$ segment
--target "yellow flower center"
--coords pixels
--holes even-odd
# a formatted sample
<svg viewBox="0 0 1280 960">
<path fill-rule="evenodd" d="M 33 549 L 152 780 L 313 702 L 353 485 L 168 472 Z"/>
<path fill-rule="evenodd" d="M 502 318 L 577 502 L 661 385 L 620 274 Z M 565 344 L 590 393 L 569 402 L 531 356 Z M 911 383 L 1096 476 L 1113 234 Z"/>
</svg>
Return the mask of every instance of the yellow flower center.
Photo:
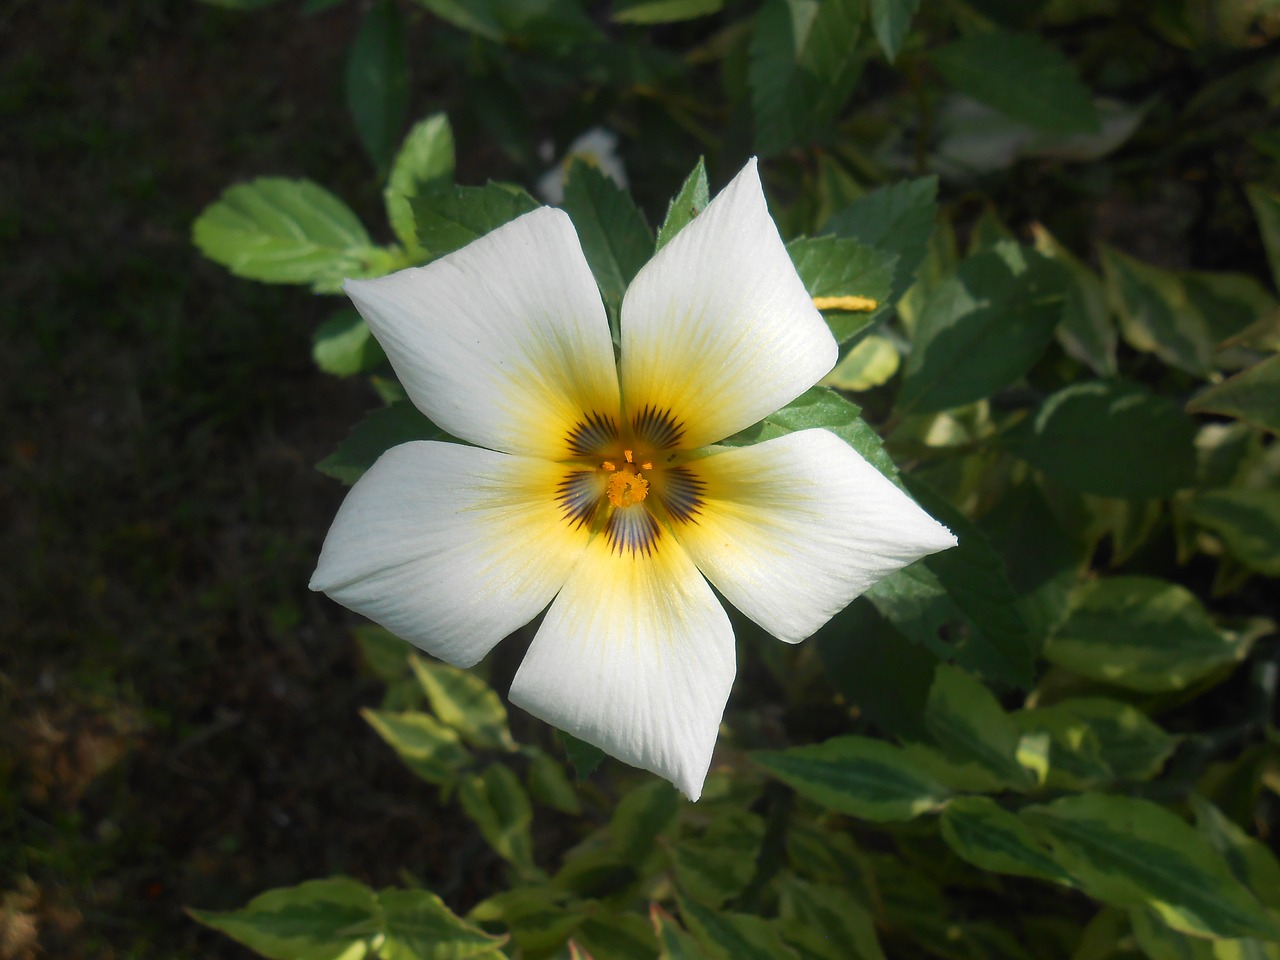
<svg viewBox="0 0 1280 960">
<path fill-rule="evenodd" d="M 643 501 L 648 496 L 649 482 L 639 471 L 653 469 L 653 463 L 647 460 L 637 464 L 632 450 L 628 449 L 624 451 L 625 462 L 619 467 L 614 461 L 606 460 L 601 463 L 602 469 L 610 473 L 607 483 L 606 494 L 610 503 L 617 508 L 627 507 Z"/>
</svg>

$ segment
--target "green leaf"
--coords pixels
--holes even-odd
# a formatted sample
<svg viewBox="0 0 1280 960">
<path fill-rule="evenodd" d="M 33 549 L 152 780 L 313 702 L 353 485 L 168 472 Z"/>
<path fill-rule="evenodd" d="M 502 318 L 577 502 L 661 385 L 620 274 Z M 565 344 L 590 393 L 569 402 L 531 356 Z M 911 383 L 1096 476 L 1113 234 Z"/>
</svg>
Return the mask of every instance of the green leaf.
<svg viewBox="0 0 1280 960">
<path fill-rule="evenodd" d="M 892 287 L 896 257 L 847 238 L 827 236 L 797 239 L 787 245 L 787 250 L 811 298 L 859 297 L 876 302 L 870 309 L 856 311 L 836 310 L 824 311 L 824 316 L 838 344 L 844 343 L 885 311 Z"/>
<path fill-rule="evenodd" d="M 278 178 L 263 178 L 228 188 L 216 202 L 205 209 L 193 225 L 193 241 L 205 256 L 230 270 L 235 275 L 264 282 L 311 285 L 319 292 L 337 292 L 344 278 L 380 276 L 391 268 L 394 258 L 390 251 L 374 246 L 356 215 L 337 197 L 310 181 Z"/>
<path fill-rule="evenodd" d="M 1086 584 L 1075 593 L 1072 612 L 1046 645 L 1045 656 L 1051 661 L 1087 677 L 1139 691 L 1152 692 L 1182 689 L 1202 678 L 1243 658 L 1253 638 L 1218 630 L 1195 595 L 1181 586 L 1149 577 L 1113 577 Z"/>
<path fill-rule="evenodd" d="M 863 12 L 858 0 L 766 0 L 755 17 L 749 52 L 749 78 L 756 149 L 764 156 L 829 137 L 832 123 L 850 95 L 863 64 L 857 43 Z"/>
<path fill-rule="evenodd" d="M 672 784 L 659 780 L 651 780 L 627 792 L 618 804 L 610 824 L 613 849 L 623 862 L 637 864 L 654 851 L 654 839 L 660 834 L 666 833 L 674 827 L 680 804 L 679 796 Z"/>
<path fill-rule="evenodd" d="M 784 751 L 758 751 L 751 756 L 760 765 L 803 795 L 829 809 L 874 821 L 909 820 L 936 809 L 946 798 L 949 791 L 897 747 L 886 742 L 857 736 L 831 738 L 823 744 L 794 748 Z"/>
<path fill-rule="evenodd" d="M 1188 412 L 1213 413 L 1239 418 L 1251 424 L 1280 434 L 1280 355 L 1273 355 L 1221 382 L 1209 387 L 1194 397 L 1187 405 Z"/>
<path fill-rule="evenodd" d="M 581 803 L 577 791 L 566 775 L 560 762 L 553 757 L 535 748 L 526 748 L 526 752 L 531 751 L 527 779 L 530 795 L 535 800 L 562 812 L 574 815 L 581 814 Z"/>
<path fill-rule="evenodd" d="M 1055 861 L 1074 877 L 1085 892 L 1102 901 L 1121 907 L 1145 906 L 1154 909 L 1169 926 L 1193 935 L 1217 938 L 1257 937 L 1280 939 L 1280 926 L 1231 874 L 1222 858 L 1203 837 L 1169 810 L 1148 801 L 1125 797 L 1086 794 L 1067 797 L 1048 805 L 1027 808 L 1019 815 L 1053 847 Z"/>
<path fill-rule="evenodd" d="M 653 960 L 657 946 L 656 939 L 649 925 L 639 916 L 634 913 L 619 913 L 601 909 L 590 912 L 579 928 L 574 932 L 574 939 L 581 950 L 576 956 L 571 953 L 571 960 L 602 960 L 606 958 L 617 958 L 621 960 Z"/>
<path fill-rule="evenodd" d="M 446 114 L 437 113 L 416 124 L 405 139 L 391 169 L 384 192 L 384 201 L 392 228 L 399 240 L 410 250 L 420 249 L 411 199 L 427 189 L 442 187 L 452 183 L 455 164 L 455 149 L 452 131 Z"/>
<path fill-rule="evenodd" d="M 1200 377 L 1207 376 L 1211 369 L 1212 339 L 1203 314 L 1190 297 L 1182 279 L 1176 274 L 1142 262 L 1104 245 L 1100 250 L 1108 294 L 1120 322 L 1121 331 L 1126 341 L 1137 350 L 1153 353 L 1168 364 Z"/>
<path fill-rule="evenodd" d="M 380 960 L 468 960 L 472 958 L 490 958 L 497 960 L 506 956 L 501 949 L 508 937 L 491 935 L 459 918 L 435 894 L 425 890 L 390 890 L 383 891 L 378 895 L 385 926 L 385 939 L 376 952 Z"/>
<path fill-rule="evenodd" d="M 241 910 L 219 913 L 191 910 L 190 915 L 202 924 L 216 929 L 271 960 L 356 960 L 372 950 L 373 941 L 380 931 L 378 903 L 374 893 L 362 884 L 347 878 L 335 877 L 305 882 L 295 887 L 272 890 L 256 897 Z"/>
<path fill-rule="evenodd" d="M 375 411 L 354 427 L 336 451 L 317 465 L 319 472 L 348 484 L 354 484 L 385 451 L 399 444 L 416 440 L 434 440 L 449 441 L 453 439 L 424 416 L 408 400 L 401 400 Z"/>
<path fill-rule="evenodd" d="M 379 679 L 389 683 L 404 678 L 407 672 L 409 655 L 416 648 L 384 628 L 373 624 L 368 624 L 352 629 L 365 661 Z"/>
<path fill-rule="evenodd" d="M 440 18 L 463 30 L 489 40 L 497 41 L 503 38 L 504 32 L 494 15 L 494 3 L 489 0 L 417 0 L 418 3 Z"/>
<path fill-rule="evenodd" d="M 829 219 L 821 231 L 853 239 L 882 252 L 897 255 L 890 299 L 895 304 L 914 280 L 917 271 L 925 258 L 937 215 L 937 176 L 930 176 L 881 187 L 854 201 Z"/>
<path fill-rule="evenodd" d="M 1196 822 L 1196 829 L 1224 859 L 1235 878 L 1246 887 L 1267 907 L 1273 910 L 1280 909 L 1280 862 L 1273 851 L 1265 844 L 1249 835 L 1211 803 L 1198 794 L 1192 793 L 1189 798 Z"/>
<path fill-rule="evenodd" d="M 960 38 L 934 51 L 932 57 L 934 64 L 946 80 L 959 91 L 991 106 L 1011 117 L 1047 131 L 1059 133 L 1090 133 L 1098 131 L 1100 123 L 1091 95 L 1070 63 L 1057 48 L 1037 36 L 994 30 Z"/>
<path fill-rule="evenodd" d="M 1098 375 L 1104 377 L 1116 376 L 1118 370 L 1116 359 L 1117 337 L 1104 285 L 1097 273 L 1074 256 L 1040 225 L 1033 226 L 1036 250 L 1063 266 L 1069 278 L 1063 315 L 1056 334 L 1066 353 L 1088 366 Z"/>
<path fill-rule="evenodd" d="M 1003 683 L 1025 687 L 1031 685 L 1033 661 L 1040 642 L 1006 576 L 1004 565 L 982 532 L 956 508 L 919 480 L 908 477 L 908 491 L 927 512 L 950 529 L 959 539 L 957 547 L 929 556 L 873 586 L 866 595 L 906 636 L 930 649 L 941 659 L 953 659 L 957 665 Z"/>
<path fill-rule="evenodd" d="M 1277 300 L 1254 278 L 1245 274 L 1219 271 L 1184 271 L 1179 276 L 1187 297 L 1202 318 L 1209 337 L 1215 348 L 1259 322 L 1265 323 L 1277 310 Z"/>
<path fill-rule="evenodd" d="M 847 889 L 828 885 L 812 883 L 784 873 L 775 882 L 780 901 L 779 914 L 784 921 L 783 936 L 792 940 L 792 932 L 807 931 L 814 935 L 805 938 L 810 950 L 826 960 L 885 960 L 871 914 Z"/>
<path fill-rule="evenodd" d="M 1192 521 L 1211 530 L 1222 538 L 1229 553 L 1248 568 L 1268 576 L 1280 576 L 1280 489 L 1218 489 L 1199 493 L 1191 500 L 1182 505 L 1183 513 Z"/>
<path fill-rule="evenodd" d="M 380 174 L 388 169 L 407 115 L 408 105 L 408 43 L 403 15 L 393 0 L 377 0 L 368 10 L 349 51 L 346 75 L 346 100 L 361 142 Z"/>
<path fill-rule="evenodd" d="M 696 165 L 684 182 L 679 192 L 670 202 L 665 219 L 658 232 L 656 244 L 657 250 L 664 246 L 685 226 L 704 210 L 710 201 L 709 190 L 704 161 L 701 156 Z"/>
<path fill-rule="evenodd" d="M 1098 778 L 1132 781 L 1148 780 L 1157 775 L 1181 739 L 1169 734 L 1134 707 L 1116 700 L 1098 697 L 1066 699 L 1055 704 L 1017 712 L 1013 717 L 1024 732 L 1044 730 L 1052 737 L 1051 771 L 1069 765 L 1073 771 L 1092 769 Z M 1079 787 L 1085 778 L 1077 782 L 1061 785 Z"/>
<path fill-rule="evenodd" d="M 593 745 L 580 740 L 561 730 L 556 729 L 555 733 L 565 751 L 567 757 L 574 769 L 577 781 L 581 783 L 599 766 L 605 755 L 601 749 Z"/>
<path fill-rule="evenodd" d="M 757 916 L 710 909 L 690 899 L 677 896 L 682 919 L 706 953 L 717 960 L 799 960 L 797 954 L 783 942 L 776 924 Z"/>
<path fill-rule="evenodd" d="M 1079 382 L 1063 389 L 1046 399 L 1036 412 L 1006 434 L 1004 441 L 1009 450 L 1046 474 L 1053 481 L 1072 489 L 1104 496 L 1136 499 L 1169 496 L 1195 482 L 1195 424 L 1173 400 L 1154 394 L 1139 384 L 1115 380 Z"/>
<path fill-rule="evenodd" d="M 357 311 L 347 308 L 337 312 L 316 330 L 312 339 L 312 356 L 319 369 L 336 376 L 347 377 L 374 369 L 386 362 L 386 355 Z"/>
<path fill-rule="evenodd" d="M 616 314 L 628 284 L 648 260 L 654 248 L 654 238 L 641 213 L 627 192 L 597 168 L 575 158 L 567 174 L 563 207 L 572 219 L 584 252 L 606 304 Z"/>
<path fill-rule="evenodd" d="M 918 9 L 921 0 L 871 0 L 871 18 L 874 31 L 878 42 L 890 64 L 895 60 L 909 29 L 911 21 Z"/>
<path fill-rule="evenodd" d="M 611 19 L 616 22 L 635 24 L 649 24 L 679 22 L 710 15 L 719 12 L 723 5 L 723 0 L 617 0 Z"/>
<path fill-rule="evenodd" d="M 898 400 L 899 411 L 918 413 L 935 412 L 980 400 L 1020 379 L 1042 355 L 1064 310 L 1066 282 L 1061 267 L 1030 249 L 1006 243 L 966 259 L 932 291 L 918 319 L 913 346 L 904 369 L 904 381 Z"/>
<path fill-rule="evenodd" d="M 489 182 L 485 187 L 441 187 L 425 190 L 409 199 L 415 222 L 418 241 L 422 248 L 438 256 L 460 249 L 483 235 L 523 214 L 538 208 L 539 204 L 524 191 Z"/>
<path fill-rule="evenodd" d="M 935 741 L 950 760 L 961 762 L 973 760 L 1009 786 L 1020 789 L 1031 786 L 1030 773 L 1016 760 L 1020 733 L 1016 723 L 1008 716 L 990 691 L 966 672 L 946 664 L 940 664 L 936 672 L 925 715 L 925 722 Z"/>
<path fill-rule="evenodd" d="M 477 824 L 482 834 L 496 852 L 526 875 L 537 875 L 538 871 L 533 859 L 531 831 L 532 812 L 528 796 L 516 775 L 504 763 L 491 763 L 482 773 L 463 776 L 459 782 L 459 798 L 464 812 Z"/>
<path fill-rule="evenodd" d="M 698 945 L 695 939 L 681 928 L 675 919 L 658 905 L 657 901 L 651 901 L 649 909 L 650 920 L 660 948 L 657 960 L 707 960 L 707 955 Z"/>
<path fill-rule="evenodd" d="M 462 768 L 471 762 L 472 756 L 454 732 L 429 715 L 419 712 L 390 713 L 365 708 L 360 714 L 393 749 L 416 775 L 429 782 L 442 785 L 453 782 Z"/>
<path fill-rule="evenodd" d="M 760 817 L 742 810 L 729 808 L 714 814 L 704 830 L 694 837 L 684 837 L 669 847 L 669 855 L 677 884 L 685 894 L 708 906 L 719 907 L 727 900 L 740 894 L 755 873 L 757 860 L 765 832 L 764 822 Z"/>
<path fill-rule="evenodd" d="M 1252 206 L 1266 252 L 1274 286 L 1280 288 L 1280 192 L 1262 184 L 1250 184 L 1246 188 L 1249 201 Z"/>
<path fill-rule="evenodd" d="M 859 416 L 860 408 L 826 387 L 814 387 L 781 409 L 748 428 L 720 442 L 726 446 L 746 446 L 803 429 L 825 428 L 845 440 L 856 451 L 889 478 L 897 480 L 897 468 L 883 448 L 883 444 L 877 433 Z"/>
<path fill-rule="evenodd" d="M 437 717 L 474 747 L 490 750 L 513 751 L 516 745 L 510 734 L 505 706 L 494 690 L 476 673 L 433 660 L 425 660 L 415 656 L 410 658 L 410 664 Z"/>
<path fill-rule="evenodd" d="M 853 392 L 864 391 L 888 382 L 897 371 L 900 365 L 899 354 L 892 341 L 887 338 L 872 334 L 858 341 L 827 375 L 821 380 L 819 384 Z"/>
<path fill-rule="evenodd" d="M 1065 885 L 1072 885 L 1071 877 L 1055 862 L 1046 846 L 1025 822 L 987 797 L 963 796 L 951 799 L 943 810 L 939 823 L 941 834 L 948 846 L 963 859 L 984 870 L 1045 880 Z"/>
<path fill-rule="evenodd" d="M 550 956 L 565 943 L 584 919 L 583 905 L 573 901 L 569 895 L 547 884 L 539 882 L 533 885 L 517 886 L 490 897 L 475 906 L 467 915 L 470 921 L 488 925 L 500 925 L 509 931 L 516 947 L 515 956 Z"/>
</svg>

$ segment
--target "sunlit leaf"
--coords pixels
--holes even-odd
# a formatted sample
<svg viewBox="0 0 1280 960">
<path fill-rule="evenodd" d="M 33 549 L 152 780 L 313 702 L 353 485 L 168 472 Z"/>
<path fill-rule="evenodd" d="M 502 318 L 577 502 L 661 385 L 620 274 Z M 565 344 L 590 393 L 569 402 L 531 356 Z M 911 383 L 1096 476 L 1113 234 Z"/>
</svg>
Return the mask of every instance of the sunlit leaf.
<svg viewBox="0 0 1280 960">
<path fill-rule="evenodd" d="M 1087 894 L 1118 907 L 1149 906 L 1171 927 L 1194 935 L 1221 938 L 1255 937 L 1280 938 L 1280 924 L 1267 914 L 1255 898 L 1232 876 L 1221 856 L 1191 827 L 1167 809 L 1149 801 L 1126 797 L 1085 794 L 1022 810 L 1020 816 L 1053 847 L 1055 861 L 1072 875 Z"/>
<path fill-rule="evenodd" d="M 460 770 L 472 760 L 471 754 L 460 741 L 456 733 L 428 714 L 417 712 L 396 713 L 364 709 L 361 715 L 397 753 L 401 759 L 415 774 L 431 783 L 444 784 L 453 782 Z"/>
<path fill-rule="evenodd" d="M 987 797 L 963 796 L 951 799 L 943 810 L 939 823 L 941 835 L 950 848 L 965 860 L 984 870 L 1051 881 L 1066 885 L 1071 885 L 1071 878 L 1053 859 L 1047 847 L 1026 823 Z"/>
<path fill-rule="evenodd" d="M 508 937 L 491 935 L 456 916 L 436 895 L 425 889 L 381 891 L 379 898 L 386 937 L 376 951 L 380 960 L 467 960 L 473 959 L 500 960 L 507 955 L 501 949 Z"/>
<path fill-rule="evenodd" d="M 410 664 L 438 719 L 454 730 L 468 743 L 480 749 L 511 751 L 516 748 L 508 727 L 506 708 L 497 693 L 477 674 L 442 662 L 413 656 Z"/>
<path fill-rule="evenodd" d="M 316 329 L 312 339 L 312 356 L 319 369 L 336 376 L 346 377 L 372 370 L 386 362 L 385 354 L 363 319 L 356 310 L 348 308 L 340 311 Z"/>
<path fill-rule="evenodd" d="M 685 226 L 704 210 L 710 201 L 709 189 L 704 160 L 700 157 L 693 170 L 686 179 L 677 195 L 670 201 L 665 219 L 658 231 L 656 245 L 658 249 L 664 246 Z"/>
<path fill-rule="evenodd" d="M 527 875 L 534 875 L 538 872 L 533 860 L 531 831 L 532 811 L 527 793 L 512 770 L 501 762 L 491 764 L 481 773 L 463 776 L 459 782 L 459 798 L 463 810 L 476 824 L 494 851 Z"/>
<path fill-rule="evenodd" d="M 311 181 L 276 178 L 262 178 L 228 188 L 218 201 L 206 208 L 193 225 L 193 241 L 201 252 L 236 275 L 265 282 L 309 285 L 321 292 L 337 292 L 344 278 L 380 276 L 390 270 L 396 259 L 391 251 L 374 246 L 359 219 L 341 200 Z"/>
<path fill-rule="evenodd" d="M 938 177 L 930 176 L 881 187 L 856 200 L 830 217 L 821 231 L 856 240 L 883 253 L 896 255 L 890 301 L 895 303 L 915 278 L 916 272 L 925 257 L 937 214 Z"/>
<path fill-rule="evenodd" d="M 862 339 L 839 361 L 835 368 L 820 381 L 822 385 L 834 387 L 852 392 L 864 391 L 888 382 L 898 370 L 900 363 L 898 351 L 889 339 L 872 334 Z"/>
<path fill-rule="evenodd" d="M 1250 569 L 1269 576 L 1280 576 L 1280 489 L 1219 489 L 1201 492 L 1180 506 L 1188 518 L 1220 536 L 1232 556 Z"/>
<path fill-rule="evenodd" d="M 654 248 L 654 237 L 640 212 L 627 192 L 597 168 L 580 160 L 573 160 L 564 187 L 564 208 L 573 220 L 584 253 L 607 305 L 616 313 L 628 285 L 650 257 Z"/>
<path fill-rule="evenodd" d="M 442 255 L 465 246 L 481 236 L 525 213 L 535 209 L 540 205 L 524 191 L 491 183 L 483 187 L 438 187 L 424 190 L 409 199 L 415 222 L 418 242 L 425 249 L 436 255 Z"/>
<path fill-rule="evenodd" d="M 448 185 L 453 180 L 455 152 L 452 130 L 445 114 L 435 114 L 416 124 L 407 135 L 393 164 L 384 192 L 384 201 L 392 228 L 401 242 L 411 249 L 419 249 L 417 228 L 410 200 L 426 189 Z"/>
<path fill-rule="evenodd" d="M 1181 689 L 1209 674 L 1243 658 L 1253 637 L 1219 630 L 1195 595 L 1181 586 L 1153 578 L 1128 576 L 1097 580 L 1083 586 L 1074 594 L 1071 614 L 1051 638 L 1043 653 L 1050 660 L 1082 675 L 1131 689 L 1150 692 Z"/>
<path fill-rule="evenodd" d="M 975 761 L 1013 788 L 1027 788 L 1032 783 L 1029 773 L 1016 759 L 1020 734 L 1017 724 L 1008 716 L 990 690 L 964 671 L 943 663 L 936 670 L 925 714 L 925 722 L 935 742 L 952 761 Z"/>
<path fill-rule="evenodd" d="M 1198 376 L 1205 376 L 1210 369 L 1213 340 L 1203 314 L 1189 295 L 1180 277 L 1174 273 L 1143 262 L 1109 247 L 1101 246 L 1100 251 L 1108 293 L 1119 318 L 1121 331 L 1126 341 L 1136 349 L 1153 353 L 1169 364 Z"/>
<path fill-rule="evenodd" d="M 787 245 L 787 249 L 809 295 L 814 298 L 860 298 L 871 302 L 854 310 L 838 308 L 824 311 L 824 316 L 837 342 L 843 343 L 869 324 L 887 308 L 896 263 L 896 257 L 847 238 L 827 236 L 797 239 Z"/>
</svg>

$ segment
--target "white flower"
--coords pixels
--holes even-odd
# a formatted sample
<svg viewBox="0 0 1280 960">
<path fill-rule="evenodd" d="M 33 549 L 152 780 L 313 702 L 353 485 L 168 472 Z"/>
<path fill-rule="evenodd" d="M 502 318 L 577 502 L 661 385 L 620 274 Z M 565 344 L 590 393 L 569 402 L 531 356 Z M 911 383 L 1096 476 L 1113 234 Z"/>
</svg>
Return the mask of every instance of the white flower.
<svg viewBox="0 0 1280 960">
<path fill-rule="evenodd" d="M 620 358 L 617 363 L 601 298 L 568 216 L 548 207 L 528 213 L 439 261 L 376 280 L 347 280 L 346 289 L 382 345 L 413 403 L 444 430 L 476 446 L 420 441 L 389 449 L 350 491 L 328 534 L 311 586 L 445 661 L 461 666 L 476 664 L 500 640 L 550 607 L 509 690 L 512 703 L 618 758 L 669 779 L 693 800 L 699 797 L 736 670 L 731 624 L 711 585 L 743 613 L 784 642 L 802 641 L 874 582 L 920 557 L 953 546 L 956 539 L 836 435 L 814 428 L 738 449 L 710 447 L 791 401 L 833 367 L 837 346 L 799 278 L 769 216 L 754 161 L 637 274 L 622 303 Z"/>
<path fill-rule="evenodd" d="M 623 163 L 617 151 L 618 137 L 614 132 L 602 127 L 594 127 L 577 137 L 569 146 L 560 162 L 548 170 L 538 181 L 536 188 L 539 195 L 548 202 L 558 204 L 564 200 L 564 185 L 569 167 L 575 158 L 596 167 L 623 189 L 629 185 Z M 550 159 L 550 151 L 546 159 Z"/>
</svg>

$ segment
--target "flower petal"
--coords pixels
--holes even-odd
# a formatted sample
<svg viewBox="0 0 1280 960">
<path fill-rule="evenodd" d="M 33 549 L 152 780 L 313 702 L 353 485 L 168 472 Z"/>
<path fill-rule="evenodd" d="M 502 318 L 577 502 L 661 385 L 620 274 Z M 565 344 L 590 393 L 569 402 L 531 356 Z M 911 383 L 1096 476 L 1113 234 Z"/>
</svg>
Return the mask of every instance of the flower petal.
<svg viewBox="0 0 1280 960">
<path fill-rule="evenodd" d="M 783 641 L 797 642 L 809 636 L 856 597 L 886 575 L 922 557 L 956 545 L 955 537 L 842 440 L 826 430 L 811 429 L 706 457 L 685 467 L 702 483 L 701 503 L 688 521 L 673 520 L 674 533 L 710 581 L 739 610 Z"/>
<path fill-rule="evenodd" d="M 344 287 L 384 349 L 412 401 L 439 426 L 459 438 L 505 452 L 560 460 L 571 456 L 569 436 L 584 416 L 594 413 L 611 420 L 618 416 L 619 396 L 613 349 L 603 303 L 568 216 L 561 211 L 543 208 L 524 215 L 438 261 L 373 280 L 348 280 Z"/>
<path fill-rule="evenodd" d="M 597 536 L 548 612 L 510 688 L 510 700 L 536 716 L 630 764 L 646 769 L 671 781 L 692 800 L 700 795 L 736 669 L 733 632 L 725 611 L 686 553 L 668 535 L 660 533 L 645 552 L 610 548 L 607 537 Z"/>
<path fill-rule="evenodd" d="M 310 585 L 441 659 L 462 667 L 476 663 L 501 639 L 536 616 L 563 586 L 588 543 L 589 529 L 563 516 L 555 494 L 566 473 L 565 466 L 454 444 L 418 440 L 388 450 L 349 492 L 329 531 Z"/>
<path fill-rule="evenodd" d="M 838 353 L 835 341 L 797 274 L 768 212 L 754 158 L 712 202 L 641 270 L 625 294 L 621 314 L 621 376 L 626 409 L 633 414 L 646 409 L 672 414 L 681 426 L 680 446 L 690 448 L 717 441 L 746 427 L 794 399 L 833 367 Z"/>
</svg>

